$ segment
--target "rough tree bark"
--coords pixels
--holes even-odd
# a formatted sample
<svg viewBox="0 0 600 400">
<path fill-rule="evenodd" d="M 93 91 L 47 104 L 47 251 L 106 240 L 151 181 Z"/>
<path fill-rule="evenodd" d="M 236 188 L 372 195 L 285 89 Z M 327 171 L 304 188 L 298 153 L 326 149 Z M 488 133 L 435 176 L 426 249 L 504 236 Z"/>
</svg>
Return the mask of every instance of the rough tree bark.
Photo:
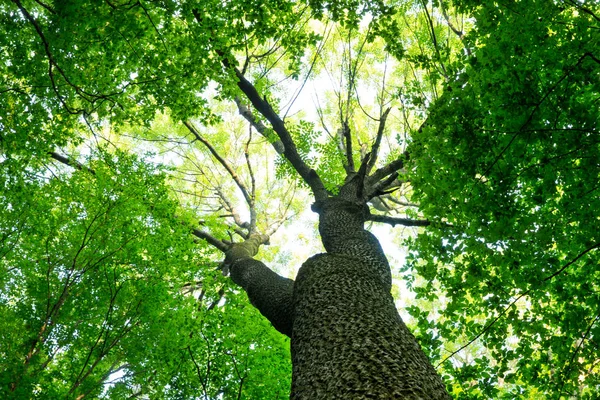
<svg viewBox="0 0 600 400">
<path fill-rule="evenodd" d="M 291 337 L 293 371 L 291 399 L 450 399 L 443 382 L 398 314 L 391 293 L 391 274 L 389 264 L 376 237 L 364 229 L 364 223 L 370 214 L 365 200 L 357 191 L 357 181 L 362 178 L 356 176 L 340 189 L 340 194 L 317 202 L 312 207 L 319 215 L 319 230 L 326 252 L 309 258 L 302 266 L 295 281 L 280 277 L 259 261 L 252 258 L 259 246 L 246 242 L 228 252 L 226 261 L 230 266 L 232 279 L 246 290 L 251 301 L 279 331 Z"/>
</svg>

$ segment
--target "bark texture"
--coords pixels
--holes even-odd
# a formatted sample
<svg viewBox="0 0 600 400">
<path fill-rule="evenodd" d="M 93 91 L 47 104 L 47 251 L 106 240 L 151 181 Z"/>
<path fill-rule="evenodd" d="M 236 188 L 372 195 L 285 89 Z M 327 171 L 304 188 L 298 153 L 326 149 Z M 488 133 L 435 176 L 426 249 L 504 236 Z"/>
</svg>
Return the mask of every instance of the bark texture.
<svg viewBox="0 0 600 400">
<path fill-rule="evenodd" d="M 341 190 L 340 195 L 317 202 L 313 208 L 319 215 L 319 229 L 326 252 L 309 258 L 301 267 L 295 282 L 278 276 L 263 264 L 242 251 L 243 257 L 230 256 L 232 279 L 247 291 L 251 301 L 272 323 L 279 331 L 290 336 L 293 368 L 291 399 L 313 400 L 326 399 L 450 399 L 443 382 L 398 314 L 391 293 L 391 274 L 389 265 L 376 237 L 364 229 L 364 223 L 370 213 L 364 201 L 354 195 L 356 191 L 345 192 Z"/>
<path fill-rule="evenodd" d="M 391 279 L 389 264 L 376 238 L 362 227 L 368 210 L 339 198 L 331 198 L 319 206 L 321 236 L 327 253 L 314 256 L 303 264 L 296 279 L 294 290 L 294 314 L 292 340 L 292 360 L 293 364 L 292 399 L 450 399 L 445 386 L 416 341 L 397 313 L 390 291 Z"/>
</svg>

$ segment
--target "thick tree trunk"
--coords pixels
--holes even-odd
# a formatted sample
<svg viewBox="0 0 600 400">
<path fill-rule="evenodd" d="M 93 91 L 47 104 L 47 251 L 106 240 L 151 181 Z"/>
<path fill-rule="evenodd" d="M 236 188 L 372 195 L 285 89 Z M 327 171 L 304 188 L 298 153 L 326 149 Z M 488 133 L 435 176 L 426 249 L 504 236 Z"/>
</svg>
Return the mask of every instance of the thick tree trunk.
<svg viewBox="0 0 600 400">
<path fill-rule="evenodd" d="M 264 264 L 249 258 L 239 259 L 232 264 L 232 278 L 246 290 L 252 302 L 282 333 L 291 334 L 291 345 L 293 369 L 291 399 L 450 399 L 443 382 L 398 314 L 391 293 L 391 275 L 388 262 L 376 238 L 363 227 L 368 207 L 336 197 L 325 200 L 314 207 L 320 216 L 319 230 L 327 253 L 313 256 L 302 265 L 295 282 L 276 277 Z"/>
</svg>

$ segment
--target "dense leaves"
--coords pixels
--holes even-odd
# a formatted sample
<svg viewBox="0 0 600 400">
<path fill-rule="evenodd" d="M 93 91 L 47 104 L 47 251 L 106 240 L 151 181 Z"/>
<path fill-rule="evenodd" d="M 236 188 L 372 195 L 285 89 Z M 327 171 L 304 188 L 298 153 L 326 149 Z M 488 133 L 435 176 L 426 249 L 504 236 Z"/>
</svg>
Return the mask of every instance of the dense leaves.
<svg viewBox="0 0 600 400">
<path fill-rule="evenodd" d="M 207 396 L 212 397 L 219 393 L 241 393 L 252 398 L 266 386 L 280 389 L 283 398 L 289 385 L 277 375 L 286 371 L 285 343 L 270 331 L 265 322 L 254 324 L 253 329 L 241 328 L 247 315 L 257 314 L 242 300 L 235 300 L 234 305 L 216 308 L 226 284 L 181 223 L 174 218 L 177 208 L 168 193 L 163 174 L 150 163 L 121 154 L 115 156 L 101 153 L 84 168 L 70 174 L 44 168 L 25 167 L 12 158 L 2 161 L 2 214 L 0 232 L 1 278 L 0 354 L 4 361 L 0 373 L 2 396 L 14 398 L 74 398 L 82 396 L 118 398 L 138 393 L 152 394 L 153 398 L 194 397 L 200 385 Z M 260 353 L 274 348 L 284 352 L 275 359 L 280 365 L 273 382 L 270 359 Z M 234 300 L 239 295 L 232 292 L 228 299 Z"/>
<path fill-rule="evenodd" d="M 435 358 L 444 359 L 468 339 L 477 339 L 470 349 L 479 346 L 474 360 L 443 364 L 456 376 L 455 389 L 460 398 L 490 398 L 503 393 L 507 397 L 566 396 L 596 397 L 599 383 L 598 352 L 600 293 L 597 250 L 600 246 L 597 190 L 600 177 L 599 115 L 597 102 L 600 97 L 600 65 L 597 52 L 600 40 L 597 6 L 566 2 L 512 2 L 464 4 L 476 17 L 476 28 L 466 37 L 472 48 L 456 81 L 448 83 L 443 96 L 432 109 L 425 127 L 414 134 L 410 149 L 415 167 L 413 177 L 414 197 L 427 217 L 440 219 L 453 226 L 421 233 L 413 248 L 414 266 L 427 283 L 417 291 L 430 300 L 445 299 L 431 330 L 453 344 Z M 427 324 L 426 316 L 420 315 L 421 324 Z M 468 348 L 461 354 L 472 354 Z"/>
</svg>

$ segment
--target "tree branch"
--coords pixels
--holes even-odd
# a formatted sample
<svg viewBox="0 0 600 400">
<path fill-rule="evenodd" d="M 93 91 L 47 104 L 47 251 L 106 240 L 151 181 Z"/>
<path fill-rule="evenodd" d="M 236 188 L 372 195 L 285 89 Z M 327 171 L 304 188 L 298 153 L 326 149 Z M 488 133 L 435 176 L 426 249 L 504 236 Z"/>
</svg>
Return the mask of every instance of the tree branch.
<svg viewBox="0 0 600 400">
<path fill-rule="evenodd" d="M 552 274 L 548 276 L 543 279 L 543 283 L 549 280 L 562 273 L 563 271 L 582 257 L 589 252 L 598 248 L 600 248 L 600 242 L 599 242 L 586 249 L 579 254 L 573 259 L 569 262 L 564 265 L 558 270 Z"/>
<path fill-rule="evenodd" d="M 242 221 L 241 217 L 234 207 L 224 194 L 218 186 L 213 189 L 216 191 L 218 197 L 221 201 L 222 205 L 230 214 L 225 216 L 233 218 L 235 224 L 242 229 L 246 229 L 250 228 L 250 223 Z"/>
<path fill-rule="evenodd" d="M 379 120 L 379 124 L 376 139 L 371 149 L 371 155 L 368 162 L 367 170 L 367 174 L 369 174 L 375 165 L 378 157 L 378 154 L 382 139 L 384 131 L 387 118 L 392 108 L 387 108 L 382 114 Z"/>
<path fill-rule="evenodd" d="M 61 155 L 56 152 L 48 152 L 49 155 L 55 160 L 60 162 L 61 163 L 76 169 L 80 170 L 84 170 L 92 174 L 93 175 L 95 175 L 95 171 L 79 162 L 70 158 Z"/>
<path fill-rule="evenodd" d="M 270 142 L 273 147 L 278 154 L 283 155 L 284 151 L 284 146 L 282 142 L 278 138 L 274 138 L 272 134 L 268 130 L 268 129 L 261 121 L 257 119 L 249 108 L 245 106 L 240 98 L 237 95 L 234 100 L 238 108 L 239 112 L 256 130 L 260 134 L 266 139 Z"/>
<path fill-rule="evenodd" d="M 473 343 L 490 329 L 513 305 L 523 297 L 527 295 L 531 290 L 531 288 L 517 297 L 510 303 L 489 323 L 472 339 L 467 343 L 451 353 L 435 366 L 438 367 L 456 354 L 472 344 Z"/>
<path fill-rule="evenodd" d="M 406 218 L 394 217 L 387 216 L 375 214 L 370 214 L 366 219 L 370 221 L 390 224 L 393 227 L 399 225 L 411 227 L 418 226 L 422 226 L 422 227 L 431 225 L 431 222 L 427 220 L 415 220 Z"/>
<path fill-rule="evenodd" d="M 224 253 L 228 250 L 230 246 L 229 246 L 220 240 L 208 233 L 203 231 L 196 228 L 192 228 L 192 234 L 197 237 L 204 240 L 211 245 L 218 249 Z"/>
<path fill-rule="evenodd" d="M 291 338 L 293 321 L 293 293 L 294 281 L 290 279 L 282 277 L 270 269 L 263 263 L 252 258 L 240 258 L 230 266 L 231 274 L 231 279 L 245 290 L 251 303 L 265 316 L 278 331 Z"/>
<path fill-rule="evenodd" d="M 355 171 L 355 167 L 353 158 L 352 149 L 352 140 L 350 128 L 347 121 L 344 121 L 343 126 L 343 138 L 345 142 L 345 149 L 347 164 L 347 172 L 351 173 Z"/>
<path fill-rule="evenodd" d="M 327 198 L 328 194 L 320 178 L 315 171 L 308 166 L 301 158 L 297 151 L 295 144 L 291 136 L 284 123 L 268 102 L 262 98 L 254 86 L 238 69 L 231 65 L 230 61 L 226 58 L 222 52 L 217 52 L 222 58 L 222 62 L 225 67 L 234 71 L 238 80 L 238 86 L 258 111 L 269 121 L 278 137 L 279 137 L 284 146 L 283 155 L 292 165 L 302 178 L 311 188 L 316 200 L 321 200 Z"/>
<path fill-rule="evenodd" d="M 398 158 L 385 166 L 378 169 L 370 176 L 369 176 L 367 180 L 371 186 L 377 182 L 381 180 L 391 174 L 403 168 L 404 166 L 404 158 Z"/>
<path fill-rule="evenodd" d="M 256 230 L 256 223 L 257 217 L 255 207 L 255 191 L 256 193 L 255 179 L 254 175 L 250 161 L 249 146 L 251 142 L 252 138 L 252 125 L 249 128 L 249 136 L 248 140 L 245 144 L 244 150 L 244 154 L 246 161 L 246 163 L 250 177 L 251 183 L 250 193 L 250 197 L 252 201 L 252 205 L 250 208 L 250 225 L 249 229 L 250 233 Z"/>
<path fill-rule="evenodd" d="M 210 143 L 204 138 L 200 134 L 194 126 L 188 121 L 183 121 L 183 123 L 188 129 L 195 137 L 199 141 L 203 143 L 211 153 L 227 171 L 241 191 L 250 209 L 254 208 L 254 203 L 246 187 L 237 174 L 225 159 L 223 159 L 220 155 Z"/>
</svg>

